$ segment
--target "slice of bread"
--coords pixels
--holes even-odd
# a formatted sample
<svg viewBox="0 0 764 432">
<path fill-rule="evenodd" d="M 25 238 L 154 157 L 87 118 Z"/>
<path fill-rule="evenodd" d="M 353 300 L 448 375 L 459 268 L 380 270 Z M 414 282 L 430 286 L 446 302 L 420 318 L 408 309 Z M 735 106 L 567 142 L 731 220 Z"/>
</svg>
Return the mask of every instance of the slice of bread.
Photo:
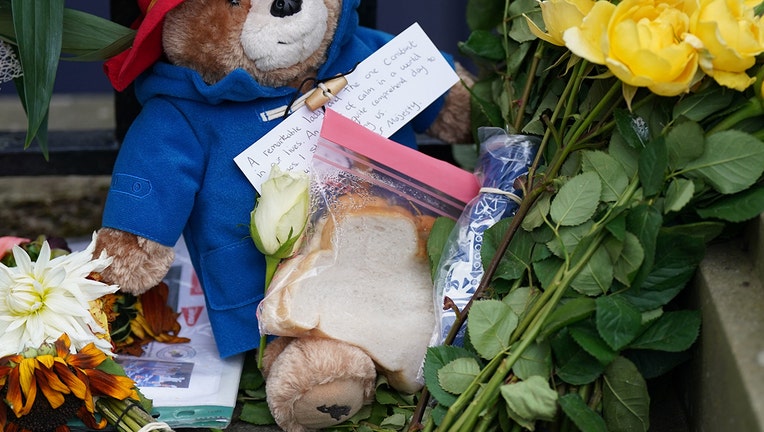
<svg viewBox="0 0 764 432">
<path fill-rule="evenodd" d="M 425 240 L 433 219 L 417 217 L 400 207 L 366 206 L 359 209 L 350 210 L 323 226 L 319 240 L 312 243 L 313 251 L 295 257 L 283 263 L 273 280 L 267 296 L 261 303 L 259 316 L 261 327 L 266 333 L 292 337 L 317 336 L 340 340 L 362 348 L 372 358 L 393 387 L 400 391 L 412 393 L 420 389 L 422 384 L 417 378 L 434 326 L 434 311 L 430 271 L 425 252 Z"/>
</svg>

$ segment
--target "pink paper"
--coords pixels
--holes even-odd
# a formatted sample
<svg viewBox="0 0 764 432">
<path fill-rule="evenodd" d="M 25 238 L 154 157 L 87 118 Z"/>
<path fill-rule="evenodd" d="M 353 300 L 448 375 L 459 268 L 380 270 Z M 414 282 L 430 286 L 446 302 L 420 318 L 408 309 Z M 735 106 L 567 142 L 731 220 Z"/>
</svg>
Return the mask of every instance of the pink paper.
<svg viewBox="0 0 764 432">
<path fill-rule="evenodd" d="M 321 131 L 321 136 L 328 140 L 385 165 L 392 167 L 404 174 L 445 193 L 463 202 L 467 203 L 478 194 L 480 186 L 474 174 L 441 160 L 437 159 L 385 138 L 378 134 L 327 108 Z"/>
</svg>

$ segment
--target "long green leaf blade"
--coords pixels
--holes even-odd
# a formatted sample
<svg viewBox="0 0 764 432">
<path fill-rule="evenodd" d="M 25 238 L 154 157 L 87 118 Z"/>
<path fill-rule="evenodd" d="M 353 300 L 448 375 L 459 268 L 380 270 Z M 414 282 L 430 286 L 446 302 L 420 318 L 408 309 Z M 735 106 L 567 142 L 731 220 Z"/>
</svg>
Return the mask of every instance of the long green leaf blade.
<svg viewBox="0 0 764 432">
<path fill-rule="evenodd" d="M 38 137 L 38 131 L 44 126 L 50 102 L 61 49 L 64 4 L 63 0 L 36 1 L 24 0 L 12 0 L 13 21 L 19 50 L 20 61 L 24 74 L 23 84 L 24 88 L 25 108 L 27 112 L 28 122 L 25 149 L 29 146 L 34 138 L 39 137 L 38 142 L 44 155 L 47 159 L 47 142 L 43 135 Z"/>
</svg>

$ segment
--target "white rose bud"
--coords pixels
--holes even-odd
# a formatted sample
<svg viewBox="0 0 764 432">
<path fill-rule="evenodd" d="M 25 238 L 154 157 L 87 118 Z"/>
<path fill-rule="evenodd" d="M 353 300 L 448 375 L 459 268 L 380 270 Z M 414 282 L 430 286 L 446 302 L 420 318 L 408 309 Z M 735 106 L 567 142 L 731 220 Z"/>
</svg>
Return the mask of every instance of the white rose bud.
<svg viewBox="0 0 764 432">
<path fill-rule="evenodd" d="M 290 257 L 294 251 L 307 223 L 309 207 L 309 176 L 303 172 L 283 172 L 277 165 L 273 165 L 269 177 L 261 186 L 261 194 L 251 214 L 250 232 L 256 246 L 264 255 L 280 259 Z"/>
</svg>

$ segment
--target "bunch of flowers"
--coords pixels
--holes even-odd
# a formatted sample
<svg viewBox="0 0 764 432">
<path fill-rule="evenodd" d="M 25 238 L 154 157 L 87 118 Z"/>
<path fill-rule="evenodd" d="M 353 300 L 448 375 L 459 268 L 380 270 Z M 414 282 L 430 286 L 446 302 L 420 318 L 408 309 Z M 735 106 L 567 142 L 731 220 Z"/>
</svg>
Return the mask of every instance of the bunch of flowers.
<svg viewBox="0 0 764 432">
<path fill-rule="evenodd" d="M 481 253 L 485 272 L 473 300 L 458 312 L 458 325 L 467 325 L 465 346 L 440 346 L 429 349 L 424 372 L 427 386 L 411 426 L 428 430 L 523 430 L 648 431 L 650 399 L 646 381 L 663 374 L 687 359 L 700 330 L 700 314 L 675 302 L 704 256 L 707 243 L 733 232 L 734 224 L 756 217 L 764 210 L 764 138 L 760 55 L 764 50 L 764 25 L 753 3 L 740 0 L 624 0 L 619 2 L 583 0 L 472 0 L 467 18 L 474 31 L 461 48 L 482 66 L 482 75 L 472 91 L 476 109 L 474 126 L 498 126 L 513 134 L 532 134 L 542 138 L 538 156 L 517 184 L 525 196 L 516 213 L 485 231 Z M 430 400 L 435 408 L 424 410 Z"/>
<path fill-rule="evenodd" d="M 104 254 L 94 258 L 95 236 L 86 250 L 71 253 L 63 240 L 39 238 L 34 241 L 6 237 L 0 238 L 0 391 L 3 401 L 0 405 L 0 426 L 6 431 L 67 431 L 69 421 L 77 417 L 89 428 L 102 429 L 110 422 L 123 431 L 135 431 L 155 421 L 146 411 L 150 408 L 150 402 L 142 398 L 134 383 L 114 360 L 113 346 L 110 333 L 110 316 L 114 313 L 111 299 L 121 295 L 116 293 L 118 287 L 100 281 L 100 274 L 112 261 Z"/>
</svg>

